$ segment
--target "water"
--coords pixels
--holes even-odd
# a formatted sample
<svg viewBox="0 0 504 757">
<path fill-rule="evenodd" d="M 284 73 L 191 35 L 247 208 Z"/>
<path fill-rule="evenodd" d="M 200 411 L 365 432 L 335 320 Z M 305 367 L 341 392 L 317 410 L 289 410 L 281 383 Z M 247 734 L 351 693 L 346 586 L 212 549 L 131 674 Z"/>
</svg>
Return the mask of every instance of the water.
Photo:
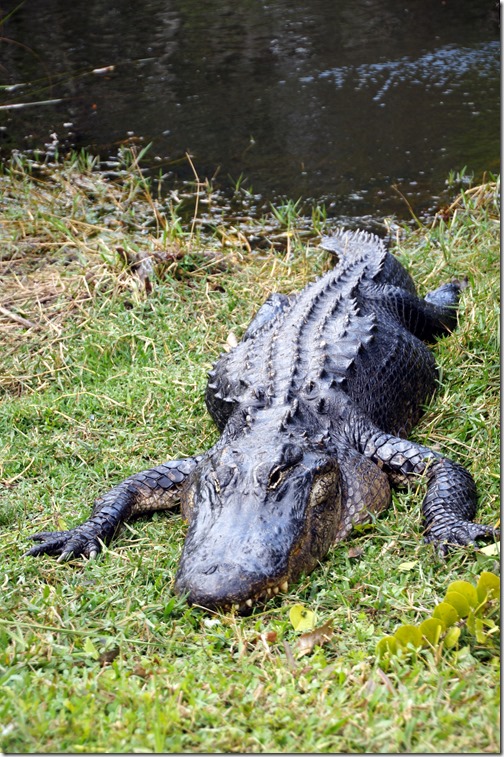
<svg viewBox="0 0 504 757">
<path fill-rule="evenodd" d="M 200 178 L 210 178 L 225 196 L 240 177 L 252 190 L 259 209 L 287 197 L 326 204 L 330 215 L 355 217 L 410 216 L 405 198 L 417 214 L 427 213 L 444 201 L 448 172 L 466 170 L 478 178 L 486 171 L 499 172 L 500 138 L 500 49 L 497 10 L 489 0 L 355 0 L 312 0 L 308 5 L 294 0 L 206 0 L 148 0 L 134 5 L 127 0 L 66 3 L 61 0 L 27 0 L 16 9 L 2 26 L 0 81 L 9 88 L 0 91 L 0 105 L 60 100 L 59 102 L 0 110 L 0 145 L 4 159 L 12 149 L 30 151 L 58 141 L 59 147 L 87 147 L 104 158 L 115 154 L 122 143 L 152 144 L 147 160 L 173 183 L 194 178 L 184 153 L 189 152 Z"/>
</svg>

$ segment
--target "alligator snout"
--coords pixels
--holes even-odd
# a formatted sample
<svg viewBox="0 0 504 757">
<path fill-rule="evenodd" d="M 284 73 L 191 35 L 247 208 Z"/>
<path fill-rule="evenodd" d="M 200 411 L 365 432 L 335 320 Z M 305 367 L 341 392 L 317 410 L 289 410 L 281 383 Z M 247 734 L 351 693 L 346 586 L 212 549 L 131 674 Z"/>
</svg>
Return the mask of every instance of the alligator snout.
<svg viewBox="0 0 504 757">
<path fill-rule="evenodd" d="M 176 588 L 177 592 L 186 596 L 188 603 L 209 609 L 232 608 L 244 612 L 253 607 L 258 601 L 288 588 L 288 580 L 282 580 L 280 584 L 270 585 L 272 579 L 263 573 L 246 570 L 242 564 L 228 561 L 200 567 L 192 565 L 186 570 L 180 567 L 176 580 Z"/>
</svg>

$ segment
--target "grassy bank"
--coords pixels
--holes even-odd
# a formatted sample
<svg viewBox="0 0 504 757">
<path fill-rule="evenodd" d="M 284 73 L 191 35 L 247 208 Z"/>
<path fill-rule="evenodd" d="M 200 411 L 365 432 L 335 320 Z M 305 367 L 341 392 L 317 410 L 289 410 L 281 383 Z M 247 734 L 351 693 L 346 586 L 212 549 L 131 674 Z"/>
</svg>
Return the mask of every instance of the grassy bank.
<svg viewBox="0 0 504 757">
<path fill-rule="evenodd" d="M 118 167 L 116 181 L 95 170 L 88 159 L 80 158 L 32 174 L 20 163 L 0 179 L 1 297 L 0 437 L 1 441 L 0 748 L 6 752 L 162 751 L 167 752 L 492 752 L 499 751 L 499 651 L 469 636 L 452 652 L 435 649 L 417 657 L 397 657 L 381 668 L 374 655 L 377 641 L 401 623 L 416 623 L 429 615 L 453 579 L 474 581 L 482 570 L 497 570 L 495 558 L 470 548 L 456 550 L 443 562 L 421 541 L 420 491 L 394 493 L 393 505 L 382 518 L 333 551 L 315 573 L 247 618 L 191 610 L 173 592 L 173 578 L 186 529 L 178 514 L 161 514 L 129 524 L 98 562 L 59 564 L 49 558 L 23 559 L 31 532 L 69 527 L 87 517 L 93 498 L 130 474 L 154 464 L 204 450 L 218 437 L 202 403 L 206 372 L 233 333 L 238 337 L 269 292 L 295 290 L 331 264 L 312 239 L 296 234 L 296 217 L 287 209 L 254 226 L 253 237 L 264 236 L 254 252 L 245 226 L 218 228 L 211 240 L 199 236 L 197 223 L 181 224 L 177 196 L 165 199 L 150 194 L 135 162 Z M 415 438 L 466 465 L 474 473 L 480 494 L 479 520 L 495 524 L 499 510 L 499 235 L 498 186 L 491 184 L 467 192 L 431 227 L 398 234 L 396 250 L 417 280 L 422 293 L 455 276 L 467 275 L 470 285 L 463 294 L 459 330 L 435 347 L 442 378 L 439 393 L 415 432 Z M 308 654 L 301 655 L 288 611 L 299 602 L 317 614 L 317 627 L 332 622 L 332 630 Z M 209 189 L 198 185 L 200 202 L 209 202 Z M 323 212 L 313 216 L 323 225 Z"/>
</svg>

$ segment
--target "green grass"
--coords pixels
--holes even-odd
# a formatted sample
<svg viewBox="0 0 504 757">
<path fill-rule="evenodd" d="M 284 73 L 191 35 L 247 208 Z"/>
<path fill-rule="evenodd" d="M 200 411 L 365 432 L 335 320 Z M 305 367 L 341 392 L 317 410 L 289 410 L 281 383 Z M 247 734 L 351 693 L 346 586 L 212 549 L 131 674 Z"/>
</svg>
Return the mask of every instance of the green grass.
<svg viewBox="0 0 504 757">
<path fill-rule="evenodd" d="M 331 263 L 311 239 L 296 237 L 292 205 L 282 249 L 280 217 L 274 248 L 251 253 L 245 224 L 207 239 L 180 223 L 176 205 L 150 194 L 134 159 L 112 183 L 82 157 L 31 173 L 21 162 L 0 178 L 2 310 L 0 320 L 4 353 L 0 370 L 1 589 L 0 600 L 0 748 L 6 752 L 499 752 L 499 659 L 474 641 L 453 652 L 426 652 L 422 659 L 394 658 L 384 672 L 375 660 L 375 643 L 401 623 L 417 622 L 430 615 L 451 580 L 473 580 L 483 570 L 497 570 L 496 560 L 471 548 L 456 550 L 443 562 L 421 541 L 420 490 L 395 492 L 391 508 L 375 523 L 336 548 L 313 574 L 246 618 L 191 609 L 173 593 L 173 580 L 186 528 L 178 514 L 159 514 L 130 523 L 97 562 L 60 564 L 49 558 L 23 559 L 31 532 L 75 525 L 87 516 L 94 497 L 132 473 L 156 463 L 206 449 L 218 437 L 202 403 L 205 375 L 232 330 L 238 337 L 271 290 L 294 291 Z M 465 193 L 434 227 L 402 232 L 397 248 L 423 292 L 452 277 L 468 275 L 470 287 L 463 294 L 459 329 L 435 347 L 443 378 L 439 392 L 414 435 L 472 469 L 480 492 L 479 520 L 495 524 L 499 511 L 499 260 L 498 187 L 491 184 Z M 291 626 L 288 610 L 298 602 L 316 612 L 319 625 L 333 621 L 332 638 L 306 655 L 297 654 L 298 633 Z M 158 277 L 151 277 L 152 292 L 120 261 L 115 248 L 124 248 L 130 261 L 141 251 L 152 253 Z M 275 223 L 274 216 L 263 223 L 268 235 Z M 35 324 L 28 329 L 15 316 Z"/>
</svg>

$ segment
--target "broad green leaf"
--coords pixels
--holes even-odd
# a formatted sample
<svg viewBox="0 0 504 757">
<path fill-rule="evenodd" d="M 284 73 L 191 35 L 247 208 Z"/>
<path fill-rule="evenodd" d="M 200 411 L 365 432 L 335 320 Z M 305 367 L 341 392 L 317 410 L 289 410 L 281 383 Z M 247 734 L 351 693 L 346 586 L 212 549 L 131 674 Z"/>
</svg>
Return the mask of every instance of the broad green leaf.
<svg viewBox="0 0 504 757">
<path fill-rule="evenodd" d="M 413 569 L 418 563 L 417 559 L 412 561 L 410 561 L 404 562 L 398 565 L 398 570 L 401 571 L 409 571 Z"/>
<path fill-rule="evenodd" d="M 397 654 L 398 648 L 398 643 L 397 639 L 393 636 L 386 636 L 379 640 L 376 646 L 376 653 L 380 659 L 388 654 L 393 655 Z"/>
<path fill-rule="evenodd" d="M 445 628 L 452 626 L 459 620 L 459 615 L 455 607 L 451 604 L 447 602 L 440 602 L 435 608 L 432 614 L 433 618 L 437 618 L 443 622 Z"/>
<path fill-rule="evenodd" d="M 454 591 L 450 591 L 445 594 L 444 602 L 450 604 L 454 607 L 458 614 L 460 618 L 467 617 L 470 611 L 470 607 L 468 602 L 466 598 L 461 593 Z"/>
<path fill-rule="evenodd" d="M 492 618 L 482 618 L 483 625 L 489 628 L 492 633 L 494 628 L 495 629 L 500 633 L 500 626 L 498 626 Z"/>
<path fill-rule="evenodd" d="M 500 578 L 496 575 L 487 571 L 483 571 L 478 579 L 477 590 L 478 598 L 480 603 L 484 602 L 488 595 L 492 598 L 500 596 Z"/>
<path fill-rule="evenodd" d="M 452 592 L 457 592 L 461 594 L 465 597 L 470 607 L 476 607 L 478 604 L 478 597 L 476 589 L 472 584 L 466 581 L 456 581 L 449 584 L 447 588 L 447 593 Z"/>
<path fill-rule="evenodd" d="M 487 640 L 487 635 L 485 631 L 483 619 L 475 616 L 474 623 L 474 631 L 476 639 L 479 644 L 485 644 Z"/>
<path fill-rule="evenodd" d="M 478 550 L 487 556 L 499 556 L 500 554 L 500 544 L 498 543 L 494 543 L 481 548 Z"/>
<path fill-rule="evenodd" d="M 408 643 L 418 649 L 422 644 L 422 634 L 419 627 L 410 624 L 406 624 L 398 627 L 394 633 L 394 637 L 402 647 L 406 647 Z"/>
<path fill-rule="evenodd" d="M 475 632 L 475 616 L 474 614 L 471 610 L 468 614 L 466 621 L 466 626 L 470 633 L 474 634 Z"/>
<path fill-rule="evenodd" d="M 436 646 L 438 644 L 441 633 L 443 630 L 443 624 L 438 618 L 428 618 L 420 624 L 419 628 L 422 634 L 428 645 Z"/>
<path fill-rule="evenodd" d="M 496 625 L 492 619 L 479 617 L 471 612 L 467 619 L 467 629 L 476 637 L 476 641 L 480 644 L 484 644 L 488 645 L 489 641 L 493 636 L 495 630 L 500 634 L 500 628 Z"/>
<path fill-rule="evenodd" d="M 84 650 L 88 655 L 97 660 L 99 658 L 99 654 L 98 651 L 92 641 L 89 637 L 87 637 L 84 643 Z"/>
<path fill-rule="evenodd" d="M 289 617 L 292 625 L 296 631 L 308 631 L 314 628 L 316 621 L 316 616 L 314 612 L 300 604 L 297 604 L 292 606 L 289 612 Z"/>
<path fill-rule="evenodd" d="M 457 626 L 451 626 L 448 630 L 444 638 L 444 645 L 446 649 L 451 649 L 458 644 L 458 641 L 461 633 L 461 629 Z"/>
</svg>

